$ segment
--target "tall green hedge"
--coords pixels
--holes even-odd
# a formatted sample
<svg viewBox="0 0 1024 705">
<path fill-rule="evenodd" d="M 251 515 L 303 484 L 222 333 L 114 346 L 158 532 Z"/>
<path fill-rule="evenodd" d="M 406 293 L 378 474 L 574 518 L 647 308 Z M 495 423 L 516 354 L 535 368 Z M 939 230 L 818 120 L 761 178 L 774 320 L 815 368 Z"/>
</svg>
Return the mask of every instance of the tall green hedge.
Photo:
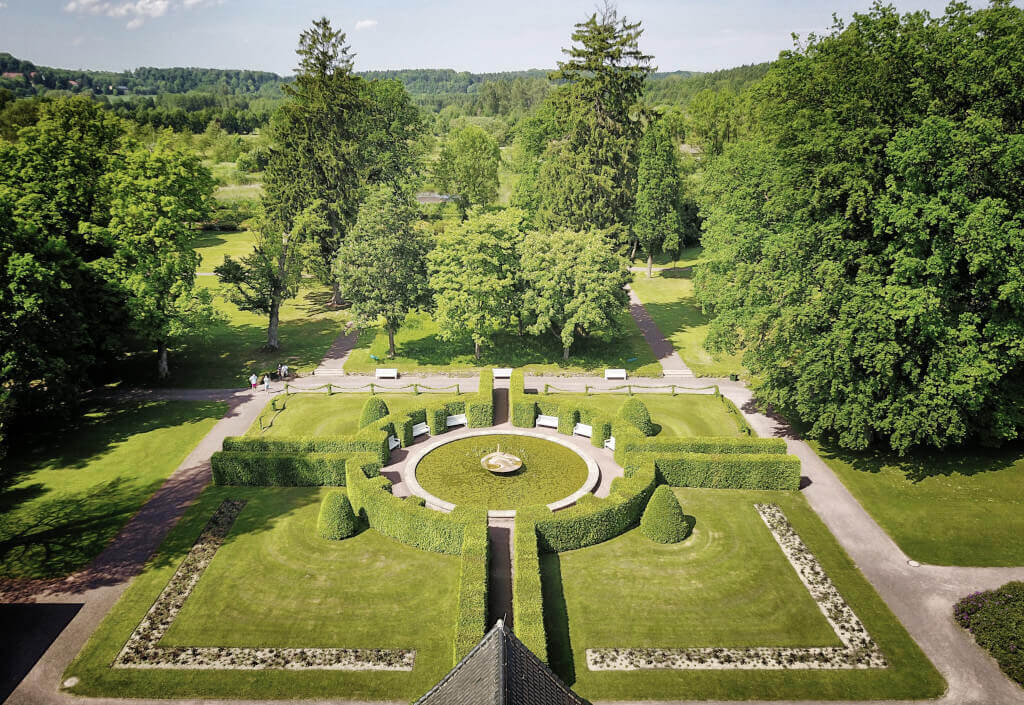
<svg viewBox="0 0 1024 705">
<path fill-rule="evenodd" d="M 490 553 L 489 548 L 486 510 L 480 509 L 467 517 L 462 544 L 455 635 L 453 646 L 453 665 L 458 663 L 480 640 L 486 632 L 487 624 L 487 597 Z"/>
<path fill-rule="evenodd" d="M 353 436 L 305 438 L 266 438 L 245 436 L 224 438 L 223 451 L 244 451 L 268 453 L 328 453 L 369 452 L 375 454 L 381 464 L 386 463 L 390 453 L 387 444 L 387 432 L 371 427 L 361 430 Z"/>
<path fill-rule="evenodd" d="M 347 495 L 342 490 L 331 490 L 322 500 L 317 522 L 318 532 L 321 537 L 331 540 L 340 540 L 355 534 L 360 526 Z"/>
<path fill-rule="evenodd" d="M 479 388 L 477 394 L 471 396 L 466 405 L 467 425 L 472 428 L 487 427 L 494 425 L 493 380 L 493 371 L 489 368 L 483 370 L 480 375 Z"/>
<path fill-rule="evenodd" d="M 543 596 L 538 539 L 535 524 L 531 517 L 550 515 L 545 506 L 525 508 L 518 511 L 514 528 L 513 545 L 513 611 L 516 636 L 539 658 L 545 663 L 548 659 L 546 635 L 543 610 Z"/>
<path fill-rule="evenodd" d="M 656 453 L 661 454 L 684 453 L 731 454 L 785 454 L 787 450 L 786 442 L 779 438 L 738 437 L 648 438 L 627 435 L 620 438 L 616 437 L 615 460 L 621 465 L 625 465 L 629 457 L 639 453 Z"/>
<path fill-rule="evenodd" d="M 649 411 L 644 403 L 638 397 L 631 397 L 623 403 L 618 412 L 618 417 L 635 427 L 637 430 L 645 436 L 650 436 L 654 435 L 654 426 Z"/>
<path fill-rule="evenodd" d="M 801 466 L 799 459 L 794 456 L 774 454 L 713 454 L 681 453 L 672 455 L 655 456 L 654 462 L 659 480 L 673 486 L 682 487 L 722 488 L 768 490 L 799 490 Z"/>
<path fill-rule="evenodd" d="M 534 428 L 536 421 L 537 409 L 534 395 L 525 395 L 525 373 L 520 369 L 516 369 L 511 373 L 509 400 L 512 424 L 517 427 L 528 428 Z"/>
<path fill-rule="evenodd" d="M 640 531 L 650 539 L 659 543 L 677 543 L 687 538 L 692 528 L 677 499 L 671 488 L 665 485 L 661 485 L 656 488 L 643 513 L 640 524 Z"/>
<path fill-rule="evenodd" d="M 375 395 L 371 395 L 364 404 L 361 411 L 360 420 L 360 428 L 365 427 L 389 415 L 390 413 L 386 404 L 382 398 Z"/>
<path fill-rule="evenodd" d="M 342 486 L 346 484 L 345 468 L 350 461 L 360 464 L 374 464 L 379 470 L 380 464 L 371 453 L 289 453 L 241 451 L 217 451 L 211 458 L 214 485 L 254 486 Z"/>
</svg>

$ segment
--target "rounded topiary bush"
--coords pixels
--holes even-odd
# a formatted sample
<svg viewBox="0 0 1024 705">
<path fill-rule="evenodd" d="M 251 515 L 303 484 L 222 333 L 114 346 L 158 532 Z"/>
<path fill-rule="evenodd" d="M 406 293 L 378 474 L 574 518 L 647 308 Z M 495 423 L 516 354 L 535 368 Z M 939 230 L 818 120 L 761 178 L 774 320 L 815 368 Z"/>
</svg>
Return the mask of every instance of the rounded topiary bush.
<svg viewBox="0 0 1024 705">
<path fill-rule="evenodd" d="M 377 396 L 371 396 L 364 405 L 361 412 L 360 421 L 360 427 L 365 427 L 389 415 L 389 410 L 384 400 Z"/>
<path fill-rule="evenodd" d="M 640 527 L 642 533 L 652 540 L 661 543 L 675 543 L 684 540 L 693 528 L 685 515 L 672 489 L 666 485 L 660 485 L 655 490 L 641 518 Z"/>
<path fill-rule="evenodd" d="M 359 523 L 347 494 L 339 490 L 333 490 L 328 493 L 321 504 L 317 525 L 320 536 L 326 539 L 335 540 L 343 539 L 353 535 L 358 531 Z"/>
<path fill-rule="evenodd" d="M 654 425 L 651 420 L 649 412 L 645 404 L 636 397 L 632 397 L 623 404 L 618 413 L 619 417 L 632 425 L 642 432 L 646 436 L 650 436 L 654 435 Z"/>
</svg>

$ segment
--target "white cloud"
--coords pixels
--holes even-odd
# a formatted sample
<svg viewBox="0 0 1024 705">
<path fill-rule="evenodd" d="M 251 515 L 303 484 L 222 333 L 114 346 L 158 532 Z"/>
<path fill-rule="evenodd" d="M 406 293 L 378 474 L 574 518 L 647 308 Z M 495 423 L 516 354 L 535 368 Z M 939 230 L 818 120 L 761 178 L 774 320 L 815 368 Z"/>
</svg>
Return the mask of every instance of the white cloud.
<svg viewBox="0 0 1024 705">
<path fill-rule="evenodd" d="M 68 0 L 64 7 L 65 11 L 72 13 L 103 15 L 113 18 L 129 18 L 125 28 L 130 30 L 135 29 L 143 25 L 145 21 L 164 16 L 172 6 L 179 6 L 188 9 L 204 4 L 209 0 Z"/>
<path fill-rule="evenodd" d="M 364 19 L 362 20 L 358 20 L 355 24 L 355 30 L 369 29 L 374 27 L 378 25 L 378 21 L 374 19 Z"/>
</svg>

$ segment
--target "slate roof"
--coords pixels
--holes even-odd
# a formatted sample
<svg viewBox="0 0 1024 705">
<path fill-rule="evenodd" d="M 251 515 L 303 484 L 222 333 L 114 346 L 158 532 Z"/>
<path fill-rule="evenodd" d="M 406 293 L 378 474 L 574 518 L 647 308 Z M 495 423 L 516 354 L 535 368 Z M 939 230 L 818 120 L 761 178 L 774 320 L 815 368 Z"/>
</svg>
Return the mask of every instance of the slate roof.
<svg viewBox="0 0 1024 705">
<path fill-rule="evenodd" d="M 503 620 L 499 620 L 474 648 L 433 688 L 417 701 L 416 705 L 585 705 L 585 701 L 574 693 L 505 626 Z"/>
</svg>

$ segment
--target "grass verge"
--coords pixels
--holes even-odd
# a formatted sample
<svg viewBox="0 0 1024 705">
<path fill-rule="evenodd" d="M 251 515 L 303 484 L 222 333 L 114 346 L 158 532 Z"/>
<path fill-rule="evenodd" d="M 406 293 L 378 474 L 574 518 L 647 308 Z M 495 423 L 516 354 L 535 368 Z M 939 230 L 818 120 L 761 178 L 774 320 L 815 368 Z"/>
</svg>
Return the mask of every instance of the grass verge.
<svg viewBox="0 0 1024 705">
<path fill-rule="evenodd" d="M 675 396 L 667 394 L 639 394 L 634 397 L 639 399 L 647 406 L 657 431 L 656 437 L 731 436 L 743 435 L 735 416 L 731 414 L 721 399 L 712 395 L 680 394 Z M 549 395 L 559 401 L 576 402 L 590 406 L 614 417 L 622 405 L 629 397 L 624 394 L 595 394 L 587 396 L 580 394 L 557 393 Z M 545 396 L 537 396 L 538 401 Z"/>
</svg>

